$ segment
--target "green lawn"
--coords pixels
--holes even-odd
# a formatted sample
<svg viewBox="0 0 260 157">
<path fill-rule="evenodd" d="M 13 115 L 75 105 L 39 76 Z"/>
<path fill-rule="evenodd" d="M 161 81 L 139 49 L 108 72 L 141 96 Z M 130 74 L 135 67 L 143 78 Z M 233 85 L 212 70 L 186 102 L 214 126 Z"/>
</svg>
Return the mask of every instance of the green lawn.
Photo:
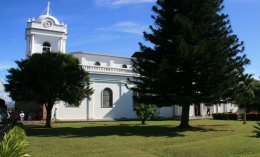
<svg viewBox="0 0 260 157">
<path fill-rule="evenodd" d="M 205 120 L 193 120 L 189 123 L 195 128 L 187 131 L 181 130 L 174 128 L 180 123 L 177 121 L 153 121 L 144 126 L 139 125 L 140 122 L 135 121 L 127 122 L 95 122 L 73 123 L 59 123 L 53 124 L 53 129 L 45 129 L 38 125 L 26 126 L 26 130 L 30 146 L 30 154 L 34 157 L 98 157 L 153 157 L 157 156 L 168 157 L 239 157 L 260 157 L 260 139 L 253 137 L 253 126 L 256 122 L 249 122 L 244 126 L 241 121 L 227 121 Z"/>
</svg>

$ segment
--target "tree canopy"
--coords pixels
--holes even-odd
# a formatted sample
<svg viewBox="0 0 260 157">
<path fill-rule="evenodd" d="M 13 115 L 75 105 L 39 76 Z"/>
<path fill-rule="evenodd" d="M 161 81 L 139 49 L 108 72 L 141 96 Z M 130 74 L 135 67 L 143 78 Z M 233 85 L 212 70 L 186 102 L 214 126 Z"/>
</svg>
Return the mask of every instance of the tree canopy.
<svg viewBox="0 0 260 157">
<path fill-rule="evenodd" d="M 150 32 L 144 32 L 144 37 L 147 41 L 151 42 L 153 46 L 147 46 L 140 43 L 140 51 L 134 54 L 133 64 L 134 70 L 138 75 L 131 80 L 136 86 L 132 89 L 137 93 L 134 99 L 137 102 L 148 104 L 155 104 L 160 107 L 174 104 L 182 106 L 182 114 L 180 127 L 184 128 L 189 127 L 189 111 L 190 105 L 197 103 L 207 103 L 211 104 L 220 101 L 228 100 L 233 92 L 233 87 L 237 86 L 241 79 L 240 77 L 244 70 L 243 66 L 250 62 L 243 53 L 244 49 L 243 42 L 240 42 L 237 36 L 233 34 L 228 15 L 223 13 L 223 0 L 157 0 L 157 4 L 152 8 L 155 13 L 152 17 L 155 22 L 155 26 L 150 26 Z"/>
<path fill-rule="evenodd" d="M 242 80 L 239 84 L 235 93 L 234 102 L 236 104 L 241 108 L 243 108 L 244 111 L 243 116 L 244 124 L 246 124 L 246 114 L 247 112 L 260 111 L 260 82 L 252 77 L 254 75 L 246 74 L 244 75 L 242 75 Z"/>
<path fill-rule="evenodd" d="M 260 112 L 260 82 L 256 80 L 254 82 L 254 99 L 253 101 L 248 107 L 249 110 L 254 111 Z"/>
<path fill-rule="evenodd" d="M 237 105 L 241 108 L 243 108 L 244 112 L 243 121 L 244 119 L 244 124 L 246 124 L 246 111 L 249 106 L 252 106 L 256 99 L 255 98 L 255 92 L 254 94 L 256 82 L 252 77 L 252 75 L 246 74 L 241 76 L 242 78 L 241 82 L 238 84 L 237 91 L 235 93 L 236 95 L 234 100 Z"/>
<path fill-rule="evenodd" d="M 11 98 L 16 101 L 33 101 L 41 105 L 45 105 L 47 113 L 46 123 L 46 127 L 50 127 L 51 116 L 51 112 L 54 104 L 59 101 L 63 101 L 72 104 L 76 105 L 80 105 L 80 103 L 84 98 L 88 98 L 93 92 L 92 88 L 89 87 L 89 79 L 88 74 L 79 64 L 78 59 L 69 54 L 66 54 L 51 52 L 40 54 L 34 54 L 28 58 L 20 61 L 16 61 L 17 65 L 17 68 L 11 68 L 7 77 L 6 91 L 10 93 Z"/>
</svg>

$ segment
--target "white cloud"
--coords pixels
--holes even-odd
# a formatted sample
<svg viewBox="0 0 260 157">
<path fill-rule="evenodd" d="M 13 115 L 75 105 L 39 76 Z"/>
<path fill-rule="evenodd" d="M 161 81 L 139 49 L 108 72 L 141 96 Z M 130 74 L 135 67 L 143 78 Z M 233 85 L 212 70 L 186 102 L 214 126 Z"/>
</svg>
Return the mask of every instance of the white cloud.
<svg viewBox="0 0 260 157">
<path fill-rule="evenodd" d="M 13 62 L 4 62 L 6 61 L 2 62 L 0 60 L 0 72 L 2 70 L 6 70 L 11 68 L 14 67 L 15 63 Z"/>
<path fill-rule="evenodd" d="M 8 71 L 7 70 L 13 67 L 15 67 L 15 63 L 14 62 L 0 61 L 0 80 L 1 78 L 3 82 L 5 78 L 8 73 Z"/>
<path fill-rule="evenodd" d="M 119 22 L 114 24 L 114 25 L 102 28 L 99 28 L 98 31 L 107 31 L 120 32 L 129 33 L 133 34 L 142 35 L 143 32 L 148 30 L 148 26 L 147 26 L 137 23 L 129 21 L 124 21 L 126 22 Z"/>
<path fill-rule="evenodd" d="M 95 0 L 96 4 L 99 6 L 108 6 L 117 7 L 125 5 L 134 4 L 150 3 L 156 2 L 156 0 Z"/>
<path fill-rule="evenodd" d="M 126 22 L 119 22 L 114 24 L 110 26 L 99 28 L 95 31 L 98 31 L 94 34 L 85 38 L 74 42 L 70 44 L 70 45 L 74 47 L 76 46 L 94 43 L 106 42 L 107 41 L 115 40 L 119 38 L 120 38 L 120 34 L 116 34 L 115 32 L 120 32 L 133 34 L 138 35 L 142 35 L 143 32 L 148 30 L 148 26 L 129 21 L 124 21 Z M 113 32 L 113 34 L 110 33 Z"/>
<path fill-rule="evenodd" d="M 112 35 L 102 34 L 98 34 L 100 35 L 90 36 L 92 37 L 87 37 L 87 39 L 79 40 L 71 44 L 71 46 L 76 46 L 88 44 L 92 43 L 96 43 L 109 41 L 114 40 L 120 37 L 117 35 Z"/>
<path fill-rule="evenodd" d="M 10 66 L 6 65 L 0 65 L 0 70 L 5 70 L 10 68 Z"/>
</svg>

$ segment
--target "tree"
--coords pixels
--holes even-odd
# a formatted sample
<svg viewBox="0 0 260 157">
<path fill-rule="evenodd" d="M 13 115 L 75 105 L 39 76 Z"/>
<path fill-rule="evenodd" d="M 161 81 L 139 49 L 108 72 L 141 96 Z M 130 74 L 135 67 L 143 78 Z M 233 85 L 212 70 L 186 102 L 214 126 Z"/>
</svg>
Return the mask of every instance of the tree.
<svg viewBox="0 0 260 157">
<path fill-rule="evenodd" d="M 243 109 L 243 124 L 246 124 L 246 116 L 247 108 L 250 106 L 252 106 L 255 100 L 255 95 L 254 91 L 255 89 L 255 85 L 256 81 L 252 78 L 252 75 L 246 74 L 241 77 L 243 78 L 242 80 L 239 84 L 238 91 L 235 99 L 235 103 L 239 105 L 239 107 L 242 107 Z"/>
<path fill-rule="evenodd" d="M 243 66 L 250 62 L 243 53 L 244 49 L 243 44 L 232 31 L 227 15 L 222 12 L 223 8 L 223 0 L 157 0 L 157 4 L 152 8 L 156 15 L 151 15 L 155 22 L 155 26 L 150 26 L 151 33 L 144 32 L 144 38 L 154 46 L 146 46 L 140 43 L 140 52 L 135 53 L 132 60 L 134 70 L 138 75 L 129 81 L 135 84 L 134 91 L 139 94 L 133 97 L 136 102 L 150 104 L 155 104 L 160 107 L 176 104 L 182 106 L 181 122 L 179 127 L 184 128 L 189 128 L 189 113 L 190 105 L 200 103 L 207 103 L 211 104 L 221 101 L 223 102 L 228 100 L 234 91 L 233 87 L 237 86 L 241 78 L 240 77 L 244 70 Z"/>
<path fill-rule="evenodd" d="M 0 98 L 0 109 L 8 110 L 7 109 L 7 107 L 5 103 L 5 100 L 4 100 Z"/>
<path fill-rule="evenodd" d="M 145 126 L 145 123 L 146 121 L 151 119 L 154 115 L 156 113 L 156 109 L 154 105 L 140 103 L 136 103 L 134 106 L 134 110 L 136 113 L 137 117 L 141 120 L 143 126 L 144 124 Z"/>
<path fill-rule="evenodd" d="M 28 58 L 20 61 L 16 61 L 17 65 L 17 68 L 11 68 L 7 77 L 6 91 L 10 92 L 12 99 L 16 101 L 33 101 L 41 105 L 45 106 L 47 113 L 46 119 L 46 123 L 45 127 L 50 129 L 51 125 L 51 112 L 54 104 L 59 101 L 64 101 L 68 103 L 76 105 L 80 105 L 81 100 L 90 96 L 93 92 L 92 88 L 89 87 L 89 79 L 88 74 L 79 64 L 78 59 L 69 54 L 66 54 L 51 52 L 40 54 L 35 54 Z"/>
<path fill-rule="evenodd" d="M 254 80 L 254 99 L 252 103 L 251 105 L 250 103 L 249 109 L 248 107 L 249 111 L 255 111 L 260 112 L 260 84 L 259 80 Z"/>
</svg>

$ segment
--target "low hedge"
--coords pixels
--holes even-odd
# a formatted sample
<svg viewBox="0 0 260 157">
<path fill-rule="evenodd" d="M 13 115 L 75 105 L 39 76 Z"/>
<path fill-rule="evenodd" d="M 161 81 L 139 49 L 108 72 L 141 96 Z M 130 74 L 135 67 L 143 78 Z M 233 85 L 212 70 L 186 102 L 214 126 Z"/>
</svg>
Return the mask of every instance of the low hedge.
<svg viewBox="0 0 260 157">
<path fill-rule="evenodd" d="M 213 119 L 220 120 L 238 120 L 238 116 L 239 118 L 238 114 L 234 113 L 214 113 L 213 115 L 212 113 Z"/>
<path fill-rule="evenodd" d="M 250 113 L 246 113 L 246 120 L 251 121 L 260 121 L 260 113 L 252 112 Z M 243 114 L 240 114 L 242 121 L 244 118 Z"/>
</svg>

